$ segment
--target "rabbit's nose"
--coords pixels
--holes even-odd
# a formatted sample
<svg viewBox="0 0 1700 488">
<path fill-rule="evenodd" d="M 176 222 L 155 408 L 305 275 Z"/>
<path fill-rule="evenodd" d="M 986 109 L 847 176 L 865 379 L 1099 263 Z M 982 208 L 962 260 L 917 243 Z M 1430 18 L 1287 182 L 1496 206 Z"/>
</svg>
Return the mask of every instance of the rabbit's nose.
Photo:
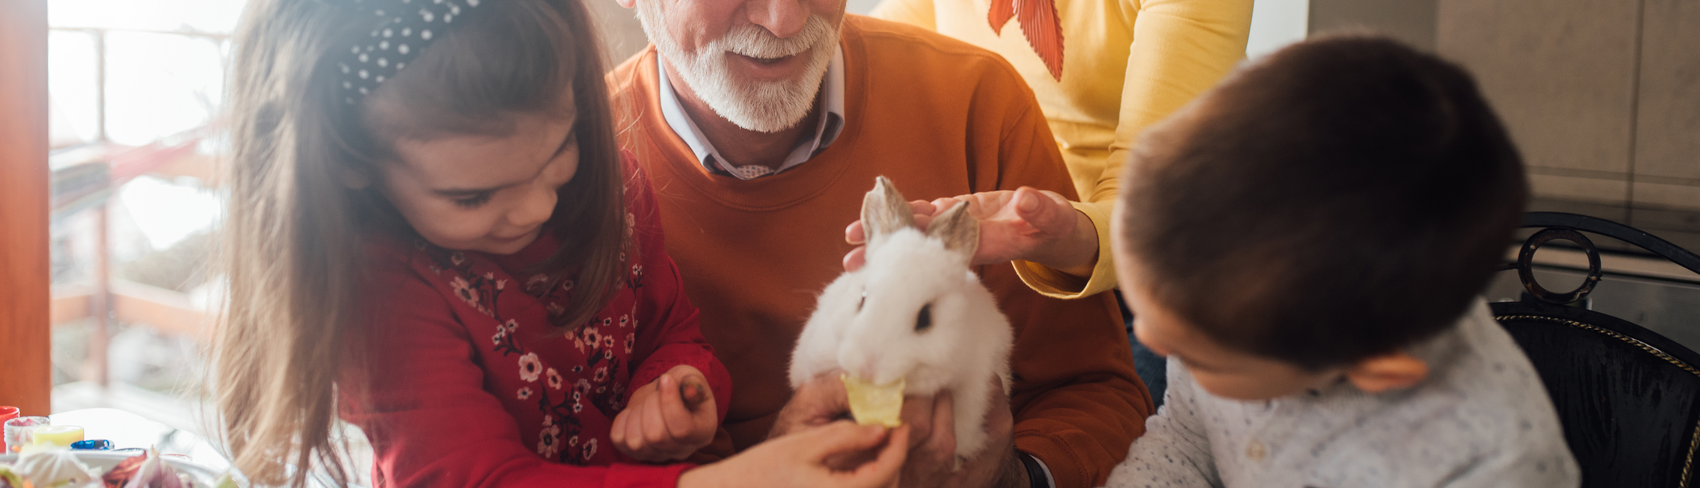
<svg viewBox="0 0 1700 488">
<path fill-rule="evenodd" d="M 851 372 L 857 377 L 867 381 L 879 381 L 877 375 L 878 371 L 879 359 L 877 355 L 867 357 L 859 364 L 855 365 Z"/>
</svg>

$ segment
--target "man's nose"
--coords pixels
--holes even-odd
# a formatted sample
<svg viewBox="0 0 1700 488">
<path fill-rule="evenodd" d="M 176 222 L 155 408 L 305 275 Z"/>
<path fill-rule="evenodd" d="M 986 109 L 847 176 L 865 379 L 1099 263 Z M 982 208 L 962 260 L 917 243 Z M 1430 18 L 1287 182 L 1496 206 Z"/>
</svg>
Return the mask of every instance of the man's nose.
<svg viewBox="0 0 1700 488">
<path fill-rule="evenodd" d="M 789 38 L 801 32 L 810 16 L 810 12 L 804 0 L 748 0 L 746 7 L 750 22 L 765 28 L 776 36 L 782 38 Z"/>
</svg>

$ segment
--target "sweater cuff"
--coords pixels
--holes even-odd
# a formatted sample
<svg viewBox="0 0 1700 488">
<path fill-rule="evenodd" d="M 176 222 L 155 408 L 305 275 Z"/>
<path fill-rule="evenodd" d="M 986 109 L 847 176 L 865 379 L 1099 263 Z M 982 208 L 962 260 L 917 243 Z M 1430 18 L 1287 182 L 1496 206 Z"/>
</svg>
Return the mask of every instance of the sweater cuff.
<svg viewBox="0 0 1700 488">
<path fill-rule="evenodd" d="M 1017 274 L 1030 288 L 1045 296 L 1062 299 L 1075 299 L 1093 295 L 1116 287 L 1118 283 L 1114 267 L 1109 226 L 1110 213 L 1103 207 L 1093 203 L 1071 202 L 1075 209 L 1085 214 L 1093 224 L 1098 236 L 1098 259 L 1090 276 L 1086 278 L 1077 277 L 1050 267 L 1024 260 L 1017 260 L 1012 263 Z"/>
<path fill-rule="evenodd" d="M 1018 452 L 1026 453 L 1043 464 L 1044 469 L 1052 487 L 1059 488 L 1090 487 L 1102 485 L 1103 480 L 1085 479 L 1086 470 L 1079 460 L 1066 445 L 1048 436 L 1041 434 L 1018 436 L 1015 442 Z"/>
<path fill-rule="evenodd" d="M 661 466 L 622 464 L 614 464 L 610 466 L 603 484 L 604 488 L 649 488 L 664 487 L 669 488 L 676 487 L 680 476 L 685 470 L 695 467 L 694 464 L 677 464 Z"/>
<path fill-rule="evenodd" d="M 1043 461 L 1032 455 L 1018 450 L 1017 454 L 1029 474 L 1029 488 L 1056 488 L 1055 480 L 1048 467 Z"/>
</svg>

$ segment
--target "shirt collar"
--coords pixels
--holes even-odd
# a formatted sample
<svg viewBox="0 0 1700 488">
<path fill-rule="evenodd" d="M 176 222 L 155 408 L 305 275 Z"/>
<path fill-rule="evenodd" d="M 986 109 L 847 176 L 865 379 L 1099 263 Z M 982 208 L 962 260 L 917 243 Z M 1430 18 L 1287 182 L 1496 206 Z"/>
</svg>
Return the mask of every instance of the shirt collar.
<svg viewBox="0 0 1700 488">
<path fill-rule="evenodd" d="M 841 133 L 844 123 L 844 88 L 845 78 L 842 47 L 835 50 L 824 74 L 821 99 L 823 115 L 819 119 L 812 138 L 800 140 L 777 170 L 770 170 L 763 166 L 736 167 L 726 162 L 684 110 L 666 75 L 660 56 L 656 56 L 659 100 L 663 117 L 669 126 L 686 144 L 704 167 L 712 173 L 731 176 L 746 180 L 779 173 L 805 162 L 831 145 Z"/>
</svg>

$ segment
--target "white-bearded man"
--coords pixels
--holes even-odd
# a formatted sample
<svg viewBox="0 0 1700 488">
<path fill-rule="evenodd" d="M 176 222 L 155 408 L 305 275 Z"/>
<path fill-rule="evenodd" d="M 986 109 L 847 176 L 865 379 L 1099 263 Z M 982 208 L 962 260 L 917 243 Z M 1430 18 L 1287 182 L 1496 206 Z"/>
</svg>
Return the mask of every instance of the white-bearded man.
<svg viewBox="0 0 1700 488">
<path fill-rule="evenodd" d="M 843 417 L 848 409 L 837 376 L 807 383 L 793 395 L 786 376 L 790 350 L 821 289 L 843 271 L 842 260 L 854 247 L 843 239 L 876 175 L 888 176 L 906 196 L 925 199 L 1030 187 L 1075 200 L 1073 185 L 1033 93 L 1008 63 L 994 53 L 924 30 L 845 13 L 843 0 L 618 0 L 636 11 L 653 45 L 609 74 L 623 146 L 634 154 L 656 187 L 669 253 L 679 266 L 691 301 L 701 309 L 701 328 L 733 376 L 734 391 L 722 434 L 698 459 L 718 458 L 770 438 Z M 1152 410 L 1149 395 L 1135 374 L 1119 312 L 1111 294 L 1068 301 L 1044 297 L 1028 288 L 1007 262 L 975 268 L 1015 328 L 1010 398 L 997 397 L 987 427 L 993 438 L 983 453 L 956 466 L 948 396 L 907 399 L 903 413 L 913 444 L 902 479 L 905 486 L 1097 486 L 1122 459 Z M 1042 225 L 1018 229 L 1034 239 L 1067 240 Z M 1062 201 L 1056 215 L 1073 227 L 1074 212 Z"/>
</svg>

